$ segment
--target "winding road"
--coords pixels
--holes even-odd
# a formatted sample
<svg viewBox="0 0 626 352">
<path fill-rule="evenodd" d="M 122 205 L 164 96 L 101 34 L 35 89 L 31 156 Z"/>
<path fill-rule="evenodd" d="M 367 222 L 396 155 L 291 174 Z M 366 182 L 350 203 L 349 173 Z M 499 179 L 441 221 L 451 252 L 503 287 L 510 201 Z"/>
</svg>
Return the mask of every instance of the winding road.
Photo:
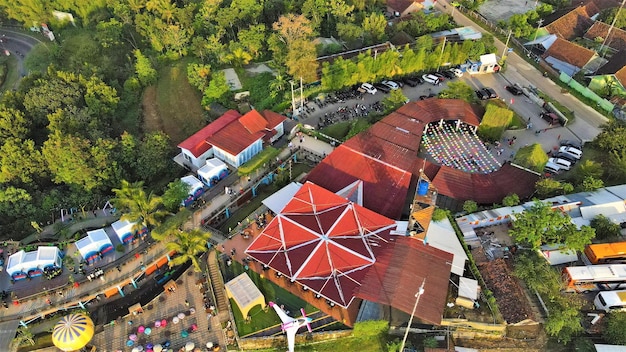
<svg viewBox="0 0 626 352">
<path fill-rule="evenodd" d="M 14 29 L 0 28 L 0 36 L 2 40 L 0 43 L 0 50 L 7 50 L 18 60 L 18 69 L 20 77 L 24 77 L 28 73 L 24 65 L 24 59 L 28 52 L 36 45 L 40 43 L 45 43 L 45 38 L 41 35 L 41 39 L 36 37 L 40 34 L 32 34 Z"/>
</svg>

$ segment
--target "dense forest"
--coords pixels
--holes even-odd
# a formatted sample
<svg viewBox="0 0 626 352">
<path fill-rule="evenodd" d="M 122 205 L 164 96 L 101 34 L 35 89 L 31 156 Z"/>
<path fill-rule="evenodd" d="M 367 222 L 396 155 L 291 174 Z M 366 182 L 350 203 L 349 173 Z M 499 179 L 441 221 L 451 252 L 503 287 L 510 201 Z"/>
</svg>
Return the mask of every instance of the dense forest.
<svg viewBox="0 0 626 352">
<path fill-rule="evenodd" d="M 478 41 L 455 42 L 435 41 L 426 34 L 455 27 L 449 15 L 419 13 L 405 20 L 390 22 L 382 0 L 196 0 L 107 0 L 85 1 L 0 0 L 2 23 L 26 27 L 46 22 L 55 33 L 57 41 L 36 46 L 24 60 L 30 74 L 21 79 L 18 90 L 4 92 L 0 100 L 0 231 L 4 238 L 19 239 L 34 231 L 32 223 L 44 226 L 58 217 L 60 209 L 93 209 L 102 206 L 122 181 L 143 181 L 150 191 L 162 192 L 168 183 L 185 172 L 171 161 L 182 135 L 188 135 L 203 125 L 180 123 L 178 134 L 164 129 L 145 129 L 143 123 L 146 111 L 154 108 L 144 100 L 151 88 L 177 75 L 185 78 L 185 84 L 195 91 L 201 123 L 211 122 L 210 109 L 217 105 L 234 109 L 233 94 L 221 70 L 233 66 L 240 74 L 244 65 L 263 61 L 275 71 L 244 85 L 244 90 L 250 90 L 252 103 L 259 109 L 267 108 L 282 112 L 288 105 L 287 87 L 289 80 L 302 78 L 305 83 L 322 82 L 306 94 L 340 89 L 365 81 L 373 81 L 435 68 L 442 64 L 457 64 L 493 50 L 493 38 L 488 36 Z M 374 55 L 366 50 L 356 57 L 322 62 L 318 57 L 387 42 L 399 32 L 416 39 L 413 43 Z M 72 13 L 75 23 L 61 22 L 54 17 L 54 10 Z M 318 44 L 317 37 L 333 37 L 341 44 L 325 46 Z"/>
</svg>

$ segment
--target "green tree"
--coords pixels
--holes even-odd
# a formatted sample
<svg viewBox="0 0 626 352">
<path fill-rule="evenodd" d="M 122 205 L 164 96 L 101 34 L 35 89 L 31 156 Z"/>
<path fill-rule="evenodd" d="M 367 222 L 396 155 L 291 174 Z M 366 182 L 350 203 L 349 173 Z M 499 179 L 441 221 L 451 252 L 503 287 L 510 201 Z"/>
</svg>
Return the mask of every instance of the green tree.
<svg viewBox="0 0 626 352">
<path fill-rule="evenodd" d="M 162 198 L 157 196 L 152 193 L 146 194 L 143 186 L 143 182 L 130 183 L 122 179 L 120 188 L 112 190 L 115 196 L 112 203 L 124 214 L 120 217 L 124 220 L 133 221 L 138 221 L 137 226 L 139 228 L 144 227 L 152 229 L 160 224 L 165 213 L 161 208 L 163 204 Z"/>
<path fill-rule="evenodd" d="M 622 345 L 626 344 L 626 329 L 623 327 L 626 326 L 626 312 L 614 312 L 606 316 L 607 322 L 604 331 L 603 335 L 606 340 L 610 343 L 618 345 Z"/>
<path fill-rule="evenodd" d="M 188 261 L 191 261 L 195 271 L 200 272 L 202 271 L 199 260 L 197 256 L 207 250 L 207 244 L 211 234 L 198 229 L 194 229 L 187 232 L 178 232 L 174 234 L 175 238 L 174 241 L 167 242 L 166 247 L 171 251 L 175 251 L 178 255 L 169 262 L 169 266 L 171 267 L 184 264 Z"/>
<path fill-rule="evenodd" d="M 140 50 L 137 49 L 133 51 L 136 59 L 135 66 L 135 70 L 137 74 L 139 79 L 143 86 L 148 86 L 156 83 L 157 76 L 157 72 L 148 58 L 142 54 Z"/>
<path fill-rule="evenodd" d="M 451 211 L 440 208 L 436 208 L 433 213 L 432 220 L 435 221 L 439 221 L 443 220 L 448 217 L 448 213 Z"/>
<path fill-rule="evenodd" d="M 144 137 L 139 145 L 135 172 L 138 177 L 143 180 L 156 181 L 158 177 L 168 173 L 171 169 L 172 163 L 170 156 L 172 152 L 169 136 L 161 131 L 155 131 L 149 133 Z"/>
<path fill-rule="evenodd" d="M 34 335 L 31 330 L 30 330 L 26 327 L 19 327 L 17 330 L 17 334 L 13 340 L 11 341 L 11 345 L 15 347 L 16 351 L 18 346 L 34 346 L 35 344 Z"/>
<path fill-rule="evenodd" d="M 472 88 L 466 83 L 462 81 L 457 81 L 448 83 L 446 88 L 439 93 L 439 98 L 452 99 L 460 99 L 465 101 L 469 103 L 474 103 L 476 100 L 474 92 Z"/>
<path fill-rule="evenodd" d="M 385 37 L 385 31 L 387 27 L 387 21 L 383 14 L 377 13 L 372 13 L 363 20 L 362 26 L 367 38 L 369 43 L 377 43 L 382 41 Z"/>
<path fill-rule="evenodd" d="M 387 98 L 383 100 L 383 104 L 387 111 L 391 111 L 395 110 L 409 101 L 407 97 L 403 93 L 401 89 L 392 90 Z"/>
<path fill-rule="evenodd" d="M 218 71 L 213 74 L 210 82 L 208 86 L 204 91 L 202 101 L 202 105 L 207 109 L 212 103 L 221 99 L 231 90 L 226 80 L 225 75 L 223 71 Z"/>
<path fill-rule="evenodd" d="M 362 26 L 352 23 L 337 23 L 337 32 L 340 38 L 345 41 L 350 42 L 363 37 L 364 33 L 364 30 Z"/>
<path fill-rule="evenodd" d="M 223 62 L 228 63 L 236 67 L 241 67 L 248 64 L 254 57 L 244 49 L 239 43 L 235 42 L 231 42 L 230 51 L 222 56 L 221 59 Z"/>
<path fill-rule="evenodd" d="M 0 183 L 4 183 L 18 180 L 25 184 L 29 184 L 33 181 L 33 177 L 41 177 L 45 176 L 45 169 L 43 166 L 43 160 L 40 151 L 35 148 L 35 143 L 31 140 L 21 140 L 12 138 L 5 141 L 0 150 Z"/>
<path fill-rule="evenodd" d="M 551 178 L 546 178 L 540 180 L 536 182 L 535 186 L 538 196 L 543 198 L 570 193 L 573 191 L 573 187 L 570 183 L 562 182 L 555 180 Z"/>
<path fill-rule="evenodd" d="M 586 192 L 591 192 L 604 187 L 604 182 L 600 179 L 595 178 L 591 176 L 586 176 L 583 181 L 581 185 L 582 190 Z"/>
<path fill-rule="evenodd" d="M 582 226 L 580 230 L 577 230 L 575 225 L 571 223 L 571 218 L 566 214 L 553 210 L 549 204 L 540 201 L 536 201 L 533 205 L 520 214 L 516 214 L 510 234 L 516 242 L 530 245 L 532 249 L 538 250 L 542 244 L 555 245 L 563 245 L 568 249 L 583 251 L 586 245 L 591 243 L 591 240 L 595 237 L 595 233 L 593 229 L 587 226 Z"/>
<path fill-rule="evenodd" d="M 23 112 L 19 110 L 0 105 L 0 142 L 12 137 L 21 139 L 26 137 L 29 131 L 30 122 L 25 117 Z"/>
<path fill-rule="evenodd" d="M 474 201 L 470 200 L 466 200 L 463 204 L 463 210 L 467 213 L 469 214 L 477 211 L 478 209 L 478 204 Z"/>
<path fill-rule="evenodd" d="M 615 223 L 605 216 L 601 214 L 595 217 L 591 220 L 590 225 L 596 232 L 596 237 L 601 240 L 607 240 L 616 239 L 621 237 L 621 229 L 620 225 Z"/>
<path fill-rule="evenodd" d="M 506 196 L 502 201 L 503 205 L 507 207 L 509 207 L 516 206 L 520 204 L 520 200 L 518 195 L 514 193 Z"/>
<path fill-rule="evenodd" d="M 176 212 L 181 206 L 182 201 L 188 197 L 190 190 L 190 186 L 186 183 L 179 179 L 169 183 L 165 191 L 162 196 L 163 203 L 166 209 L 171 212 Z"/>
<path fill-rule="evenodd" d="M 253 58 L 258 58 L 260 55 L 263 49 L 266 36 L 266 28 L 264 24 L 258 24 L 254 25 L 250 25 L 248 29 L 239 31 L 237 35 L 240 44 L 244 47 L 245 51 L 249 52 Z"/>
<path fill-rule="evenodd" d="M 208 84 L 211 73 L 211 66 L 207 64 L 190 63 L 187 67 L 187 77 L 190 84 L 195 87 L 202 91 L 205 89 Z"/>
</svg>

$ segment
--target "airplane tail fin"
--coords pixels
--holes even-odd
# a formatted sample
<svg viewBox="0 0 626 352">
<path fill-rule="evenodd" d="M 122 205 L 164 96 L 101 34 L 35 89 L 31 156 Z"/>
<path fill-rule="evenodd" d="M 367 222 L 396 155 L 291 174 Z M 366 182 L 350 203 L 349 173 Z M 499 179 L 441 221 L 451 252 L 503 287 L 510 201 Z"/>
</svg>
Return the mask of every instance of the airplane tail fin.
<svg viewBox="0 0 626 352">
<path fill-rule="evenodd" d="M 312 329 L 310 323 L 312 320 L 312 319 L 307 317 L 305 312 L 304 308 L 301 308 L 302 317 L 305 318 L 308 331 L 311 332 L 312 332 Z"/>
</svg>

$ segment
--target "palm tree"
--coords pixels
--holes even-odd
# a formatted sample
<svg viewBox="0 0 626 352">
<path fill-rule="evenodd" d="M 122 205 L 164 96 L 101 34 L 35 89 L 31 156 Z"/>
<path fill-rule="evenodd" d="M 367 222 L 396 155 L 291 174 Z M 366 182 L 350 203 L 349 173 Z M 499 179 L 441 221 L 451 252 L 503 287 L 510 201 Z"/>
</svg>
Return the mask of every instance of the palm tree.
<svg viewBox="0 0 626 352">
<path fill-rule="evenodd" d="M 121 188 L 112 190 L 116 196 L 111 202 L 124 213 L 120 219 L 130 221 L 138 221 L 136 226 L 140 229 L 143 227 L 151 229 L 159 225 L 162 217 L 166 215 L 165 211 L 161 209 L 163 205 L 162 198 L 151 193 L 147 194 L 143 188 L 143 182 L 130 183 L 126 180 L 122 180 Z"/>
<path fill-rule="evenodd" d="M 34 335 L 28 328 L 21 327 L 19 328 L 18 328 L 16 337 L 11 342 L 13 346 L 17 347 L 25 345 L 33 346 L 34 344 L 35 346 Z"/>
<path fill-rule="evenodd" d="M 166 244 L 168 250 L 177 252 L 178 256 L 173 259 L 169 262 L 169 266 L 171 267 L 183 264 L 190 260 L 191 260 L 192 264 L 197 272 L 201 271 L 200 263 L 198 259 L 197 255 L 206 251 L 208 240 L 212 235 L 199 229 L 194 229 L 187 232 L 180 231 L 175 234 L 175 240 Z"/>
<path fill-rule="evenodd" d="M 271 81 L 269 86 L 271 91 L 270 94 L 273 98 L 277 96 L 279 92 L 283 92 L 285 89 L 288 82 L 286 75 L 280 71 L 276 73 L 274 80 Z"/>
</svg>

